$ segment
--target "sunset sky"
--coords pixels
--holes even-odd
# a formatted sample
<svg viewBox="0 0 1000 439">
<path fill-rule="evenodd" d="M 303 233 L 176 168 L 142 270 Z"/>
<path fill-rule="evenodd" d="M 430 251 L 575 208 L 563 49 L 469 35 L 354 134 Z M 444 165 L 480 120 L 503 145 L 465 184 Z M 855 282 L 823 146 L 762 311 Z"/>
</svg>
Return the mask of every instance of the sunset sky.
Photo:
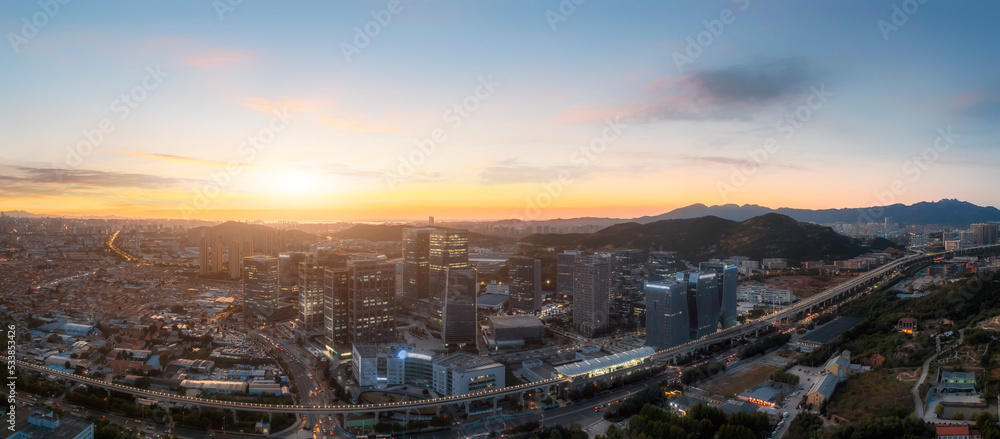
<svg viewBox="0 0 1000 439">
<path fill-rule="evenodd" d="M 982 205 L 1000 205 L 1000 129 L 999 2 L 887 1 L 796 2 L 759 0 L 654 2 L 584 1 L 375 1 L 299 2 L 227 1 L 51 2 L 55 7 L 32 1 L 4 2 L 0 25 L 6 39 L 0 50 L 0 209 L 39 213 L 163 218 L 336 220 L 517 218 L 538 219 L 578 216 L 630 217 L 660 213 L 690 204 L 752 203 L 771 207 L 854 207 L 956 198 Z"/>
</svg>

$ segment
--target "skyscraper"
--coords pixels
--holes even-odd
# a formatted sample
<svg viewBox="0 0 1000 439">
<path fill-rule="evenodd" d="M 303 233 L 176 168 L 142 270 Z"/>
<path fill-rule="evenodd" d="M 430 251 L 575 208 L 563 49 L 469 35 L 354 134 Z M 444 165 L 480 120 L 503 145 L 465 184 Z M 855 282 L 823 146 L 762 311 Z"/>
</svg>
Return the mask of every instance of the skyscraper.
<svg viewBox="0 0 1000 439">
<path fill-rule="evenodd" d="M 410 298 L 417 299 L 429 299 L 429 266 L 430 234 L 437 229 L 429 228 L 408 228 L 403 230 L 402 241 L 403 259 L 403 294 Z"/>
<path fill-rule="evenodd" d="M 557 295 L 562 296 L 571 296 L 573 293 L 573 285 L 575 265 L 576 258 L 582 256 L 583 252 L 567 250 L 557 256 Z"/>
<path fill-rule="evenodd" d="M 530 313 L 540 310 L 542 305 L 541 282 L 541 261 L 530 257 L 515 256 L 508 260 L 509 280 L 509 307 L 513 310 Z"/>
<path fill-rule="evenodd" d="M 609 315 L 609 298 L 611 291 L 611 272 L 609 258 L 602 254 L 576 258 L 574 268 L 573 291 L 573 328 L 579 334 L 590 337 L 607 326 Z"/>
<path fill-rule="evenodd" d="M 298 289 L 299 293 L 298 308 L 298 320 L 302 330 L 308 333 L 320 329 L 324 326 L 323 316 L 324 306 L 324 267 L 308 262 L 300 262 Z"/>
<path fill-rule="evenodd" d="M 647 282 L 644 289 L 646 297 L 646 344 L 660 350 L 680 345 L 689 341 L 690 334 L 687 298 L 688 287 L 686 282 L 666 281 L 668 282 Z"/>
<path fill-rule="evenodd" d="M 346 267 L 334 269 L 330 268 L 324 270 L 324 280 L 323 284 L 324 290 L 324 311 L 323 315 L 324 321 L 324 332 L 328 342 L 334 345 L 345 345 L 349 343 L 348 328 L 348 313 L 347 309 L 349 296 L 349 271 Z"/>
<path fill-rule="evenodd" d="M 477 274 L 475 269 L 467 268 L 450 269 L 445 270 L 445 278 L 446 282 L 442 312 L 442 324 L 443 330 L 442 337 L 445 344 L 476 344 L 477 328 Z"/>
<path fill-rule="evenodd" d="M 971 229 L 975 246 L 976 245 L 993 245 L 998 243 L 998 223 L 978 223 L 971 225 Z"/>
<path fill-rule="evenodd" d="M 613 268 L 612 291 L 611 300 L 615 315 L 624 321 L 632 321 L 634 306 L 643 299 L 645 253 L 641 250 L 626 249 L 617 251 L 613 258 L 614 264 Z"/>
<path fill-rule="evenodd" d="M 713 272 L 694 273 L 690 272 L 677 273 L 677 281 L 686 282 L 687 290 L 687 307 L 691 340 L 717 332 L 721 316 L 721 309 L 719 300 L 717 274 Z"/>
<path fill-rule="evenodd" d="M 724 329 L 737 325 L 737 302 L 736 297 L 738 270 L 735 265 L 731 265 L 721 262 L 704 262 L 698 265 L 701 272 L 713 272 L 717 274 L 716 279 L 718 300 L 721 310 L 721 327 Z"/>
<path fill-rule="evenodd" d="M 242 270 L 243 276 L 243 293 L 244 307 L 243 312 L 245 316 L 252 320 L 265 320 L 270 319 L 276 307 L 278 294 L 278 258 L 263 255 L 244 257 Z"/>
<path fill-rule="evenodd" d="M 676 259 L 676 252 L 662 251 L 649 252 L 648 273 L 648 280 L 652 282 L 659 282 L 671 278 L 676 271 L 675 267 Z"/>
<path fill-rule="evenodd" d="M 437 303 L 442 303 L 446 279 L 446 270 L 451 269 L 460 269 L 469 268 L 468 245 L 468 230 L 436 230 L 430 232 L 428 261 L 429 271 L 429 298 Z"/>
<path fill-rule="evenodd" d="M 362 342 L 385 343 L 395 341 L 395 265 L 386 262 L 382 256 L 379 260 L 353 260 L 347 262 L 347 297 L 348 341 L 352 343 Z"/>
</svg>

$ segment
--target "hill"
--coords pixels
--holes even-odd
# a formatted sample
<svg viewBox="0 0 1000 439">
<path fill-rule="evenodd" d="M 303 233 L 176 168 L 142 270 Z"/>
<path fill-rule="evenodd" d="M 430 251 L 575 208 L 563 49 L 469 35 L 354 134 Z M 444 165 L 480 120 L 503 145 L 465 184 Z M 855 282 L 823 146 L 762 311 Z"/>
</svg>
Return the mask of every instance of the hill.
<svg viewBox="0 0 1000 439">
<path fill-rule="evenodd" d="M 665 220 L 642 224 L 633 222 L 614 225 L 591 234 L 536 234 L 523 238 L 521 242 L 544 246 L 563 247 L 580 247 L 594 250 L 624 248 L 676 251 L 681 259 L 696 261 L 740 255 L 756 259 L 768 257 L 783 257 L 798 261 L 847 259 L 868 251 L 847 237 L 836 233 L 831 228 L 799 222 L 787 216 L 774 213 L 770 213 L 739 222 L 712 216 L 700 218 Z"/>
<path fill-rule="evenodd" d="M 318 242 L 323 239 L 315 235 L 297 230 L 282 230 L 259 224 L 246 223 L 234 221 L 228 221 L 214 226 L 207 226 L 195 227 L 188 230 L 188 237 L 191 242 L 198 243 L 197 239 L 201 236 L 203 232 L 210 229 L 224 236 L 228 236 L 234 234 L 239 233 L 243 234 L 257 232 L 277 232 L 280 241 L 286 244 L 310 244 Z"/>
<path fill-rule="evenodd" d="M 631 221 L 645 224 L 668 219 L 685 219 L 702 217 L 711 215 L 735 221 L 742 221 L 769 213 L 776 213 L 788 216 L 798 221 L 825 224 L 833 223 L 880 222 L 889 217 L 895 222 L 909 224 L 937 224 L 949 226 L 964 227 L 977 222 L 1000 221 L 1000 210 L 990 206 L 985 207 L 954 199 L 943 199 L 936 202 L 921 202 L 910 205 L 897 204 L 881 207 L 826 209 L 817 210 L 785 208 L 773 209 L 761 206 L 748 204 L 742 206 L 734 204 L 707 206 L 703 204 L 694 204 L 659 215 L 636 218 Z"/>
<path fill-rule="evenodd" d="M 358 224 L 347 229 L 334 233 L 332 236 L 343 239 L 360 239 L 372 241 L 392 241 L 401 242 L 403 229 L 413 227 L 408 225 L 389 225 L 381 224 L 377 225 L 367 224 Z M 512 239 L 491 235 L 469 232 L 469 245 L 486 246 L 515 242 Z M 440 229 L 449 229 L 442 227 L 434 227 Z"/>
<path fill-rule="evenodd" d="M 20 210 L 14 210 L 12 211 L 7 211 L 1 212 L 4 216 L 18 218 L 39 218 L 43 216 Z"/>
</svg>

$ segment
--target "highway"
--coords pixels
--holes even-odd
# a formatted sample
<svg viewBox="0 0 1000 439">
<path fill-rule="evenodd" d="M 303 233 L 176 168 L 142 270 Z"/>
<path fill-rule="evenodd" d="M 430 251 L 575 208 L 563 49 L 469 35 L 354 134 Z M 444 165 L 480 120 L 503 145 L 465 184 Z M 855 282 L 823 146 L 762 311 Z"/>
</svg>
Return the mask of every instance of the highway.
<svg viewBox="0 0 1000 439">
<path fill-rule="evenodd" d="M 16 361 L 17 367 L 98 387 L 152 399 L 180 404 L 253 412 L 276 413 L 292 413 L 301 415 L 338 414 L 365 412 L 378 412 L 437 407 L 444 405 L 495 398 L 572 381 L 574 377 L 558 377 L 527 384 L 496 389 L 468 394 L 413 401 L 375 404 L 337 405 L 322 404 L 288 405 L 244 403 L 212 400 L 185 396 L 105 382 L 82 376 L 57 371 L 22 361 Z M 889 272 L 905 267 L 910 263 L 949 256 L 955 251 L 933 254 L 919 254 L 904 257 L 888 263 L 777 312 L 746 323 L 725 329 L 691 342 L 654 353 L 651 360 L 666 360 L 712 344 L 724 342 L 745 334 L 756 331 L 785 319 L 794 318 L 796 314 L 807 311 L 813 307 L 864 286 Z M 299 381 L 300 390 L 318 387 L 313 379 L 307 383 Z M 1000 247 L 1000 244 L 963 250 L 960 252 L 978 251 Z"/>
</svg>

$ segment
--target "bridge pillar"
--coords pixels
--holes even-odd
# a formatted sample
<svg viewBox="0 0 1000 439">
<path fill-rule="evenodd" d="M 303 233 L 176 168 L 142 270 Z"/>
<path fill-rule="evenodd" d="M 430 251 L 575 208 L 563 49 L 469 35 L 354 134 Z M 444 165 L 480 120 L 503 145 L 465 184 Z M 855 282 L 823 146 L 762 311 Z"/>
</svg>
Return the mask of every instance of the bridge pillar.
<svg viewBox="0 0 1000 439">
<path fill-rule="evenodd" d="M 269 411 L 268 414 L 268 424 L 270 425 L 272 422 L 272 412 Z"/>
<path fill-rule="evenodd" d="M 237 419 L 237 414 L 236 409 L 232 409 L 233 419 L 234 424 L 236 424 L 238 422 Z"/>
<path fill-rule="evenodd" d="M 493 400 L 493 412 L 496 413 L 498 408 L 498 401 L 499 397 L 494 397 Z"/>
</svg>

